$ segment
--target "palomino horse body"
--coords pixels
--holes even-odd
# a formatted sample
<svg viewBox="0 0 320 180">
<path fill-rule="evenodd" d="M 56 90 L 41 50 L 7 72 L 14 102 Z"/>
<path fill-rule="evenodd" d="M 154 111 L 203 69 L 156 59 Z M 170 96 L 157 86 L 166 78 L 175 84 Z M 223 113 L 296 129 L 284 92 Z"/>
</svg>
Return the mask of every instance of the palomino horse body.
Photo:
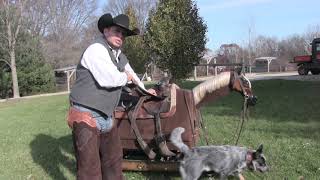
<svg viewBox="0 0 320 180">
<path fill-rule="evenodd" d="M 251 82 L 243 75 L 232 71 L 223 73 L 200 84 L 191 90 L 181 89 L 174 85 L 167 85 L 166 89 L 166 94 L 170 94 L 166 98 L 159 100 L 153 101 L 152 98 L 136 105 L 135 112 L 128 112 L 118 107 L 115 112 L 115 118 L 117 119 L 121 139 L 124 152 L 132 150 L 143 150 L 149 159 L 154 159 L 158 157 L 167 157 L 174 156 L 171 152 L 177 150 L 168 140 L 172 130 L 177 127 L 181 127 L 185 128 L 185 132 L 182 136 L 182 140 L 190 147 L 195 147 L 199 139 L 200 123 L 200 115 L 199 108 L 207 102 L 213 101 L 220 97 L 228 95 L 231 91 L 235 91 L 239 92 L 248 100 L 248 104 L 253 105 L 256 103 L 256 99 L 251 90 Z M 129 119 L 133 116 L 134 122 Z M 157 113 L 151 113 L 158 109 Z M 159 149 L 159 144 L 161 145 Z"/>
</svg>

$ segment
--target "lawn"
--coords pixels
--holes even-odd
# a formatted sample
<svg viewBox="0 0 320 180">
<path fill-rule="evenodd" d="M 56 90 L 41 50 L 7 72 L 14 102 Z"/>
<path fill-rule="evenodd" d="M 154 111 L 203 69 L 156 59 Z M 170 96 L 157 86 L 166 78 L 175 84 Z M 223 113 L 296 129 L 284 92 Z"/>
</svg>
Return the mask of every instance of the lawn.
<svg viewBox="0 0 320 180">
<path fill-rule="evenodd" d="M 246 172 L 244 176 L 248 179 L 298 179 L 299 176 L 303 176 L 307 179 L 319 179 L 320 173 L 320 82 L 308 82 L 277 80 L 253 81 L 254 92 L 259 98 L 257 105 L 250 109 L 250 118 L 245 124 L 243 132 L 239 142 L 241 146 L 256 148 L 259 144 L 263 144 L 270 171 L 265 174 Z M 37 180 L 52 179 L 56 180 L 75 179 L 75 163 L 70 132 L 65 121 L 65 117 L 68 106 L 67 94 L 57 96 L 43 97 L 0 103 L 0 179 L 8 180 L 13 179 L 32 179 Z M 240 117 L 242 98 L 236 93 L 231 93 L 230 95 L 208 105 L 202 109 L 203 118 L 208 129 L 210 144 L 234 144 L 233 136 Z M 126 172 L 125 176 L 129 179 L 179 179 L 178 174 L 155 173 L 142 173 Z M 192 87 L 197 83 L 191 82 L 184 82 L 183 87 Z"/>
</svg>

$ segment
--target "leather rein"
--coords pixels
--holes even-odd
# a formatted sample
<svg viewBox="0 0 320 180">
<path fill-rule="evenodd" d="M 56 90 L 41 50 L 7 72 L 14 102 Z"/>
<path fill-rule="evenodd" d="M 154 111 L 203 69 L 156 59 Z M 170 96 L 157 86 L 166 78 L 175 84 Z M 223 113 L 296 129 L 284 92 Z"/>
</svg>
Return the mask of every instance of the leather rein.
<svg viewBox="0 0 320 180">
<path fill-rule="evenodd" d="M 235 144 L 236 145 L 237 145 L 243 128 L 244 122 L 247 117 L 248 120 L 248 114 L 247 116 L 248 110 L 248 102 L 249 96 L 245 90 L 245 88 L 241 79 L 242 75 L 239 76 L 237 73 L 233 73 L 235 74 L 235 79 L 238 79 L 240 84 L 241 89 L 243 94 L 244 99 L 242 109 L 241 118 L 239 123 L 238 123 L 236 131 L 234 135 L 236 139 Z"/>
</svg>

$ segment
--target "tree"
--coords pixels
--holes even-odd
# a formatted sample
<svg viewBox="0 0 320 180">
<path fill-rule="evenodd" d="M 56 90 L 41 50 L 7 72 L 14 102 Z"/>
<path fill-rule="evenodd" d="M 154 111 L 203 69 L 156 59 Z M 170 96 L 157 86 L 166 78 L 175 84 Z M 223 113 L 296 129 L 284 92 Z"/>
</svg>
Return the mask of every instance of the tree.
<svg viewBox="0 0 320 180">
<path fill-rule="evenodd" d="M 124 52 L 131 63 L 130 63 L 134 70 L 138 73 L 144 73 L 145 71 L 145 65 L 147 61 L 148 58 L 145 45 L 142 36 L 138 35 L 139 36 L 134 36 L 126 38 L 125 45 L 124 43 L 123 50 Z M 137 19 L 135 13 L 135 12 L 132 7 L 133 6 L 128 6 L 127 10 L 126 10 L 125 14 L 127 14 L 130 19 L 130 28 L 133 29 L 138 26 L 137 25 Z"/>
<path fill-rule="evenodd" d="M 12 82 L 10 74 L 10 68 L 5 65 L 1 64 L 1 61 L 0 64 L 0 98 L 3 99 L 7 98 L 12 94 L 11 89 L 12 85 Z"/>
<path fill-rule="evenodd" d="M 8 56 L 6 52 L 4 52 L 4 50 L 0 48 L 0 85 L 0 98 L 4 99 L 9 97 L 9 95 L 12 95 L 12 82 L 11 77 L 12 79 L 11 72 L 10 63 L 9 63 L 3 59 L 7 59 Z M 0 38 L 0 44 L 3 44 L 3 41 L 2 43 Z M 0 24 L 0 29 L 1 27 L 1 22 Z"/>
<path fill-rule="evenodd" d="M 226 58 L 227 58 L 229 62 L 227 63 L 239 63 L 240 61 L 240 50 L 241 50 L 240 46 L 234 43 L 230 43 L 232 44 L 224 44 L 220 46 L 220 54 L 226 56 Z"/>
<path fill-rule="evenodd" d="M 266 56 L 273 56 L 277 57 L 278 55 L 278 40 L 275 38 L 266 37 L 261 35 L 254 40 L 254 51 L 257 57 Z"/>
<path fill-rule="evenodd" d="M 24 13 L 26 22 L 25 25 L 26 27 L 34 37 L 43 37 L 48 33 L 50 29 L 49 28 L 50 23 L 52 20 L 52 16 L 50 2 L 52 0 L 28 0 L 28 4 L 27 2 L 26 5 L 25 9 L 28 10 Z"/>
<path fill-rule="evenodd" d="M 42 53 L 41 46 L 39 39 L 34 37 L 28 32 L 21 32 L 18 39 L 17 48 L 17 71 L 19 78 L 20 92 L 22 96 L 36 94 L 44 92 L 53 92 L 55 89 L 55 79 L 53 69 L 50 64 L 46 63 L 44 57 Z"/>
<path fill-rule="evenodd" d="M 134 12 L 137 19 L 137 26 L 140 30 L 142 32 L 146 31 L 145 30 L 145 25 L 148 17 L 149 11 L 155 7 L 157 3 L 157 0 L 108 0 L 108 2 L 104 9 L 105 12 L 110 13 L 115 16 L 119 14 L 121 14 L 126 13 L 129 6 Z"/>
<path fill-rule="evenodd" d="M 255 20 L 252 18 L 251 18 L 248 24 L 248 46 L 247 50 L 248 54 L 247 63 L 249 66 L 249 71 L 251 74 L 251 69 L 254 62 L 255 57 L 254 56 L 252 50 L 253 52 L 252 43 L 253 38 L 254 40 L 255 34 Z"/>
<path fill-rule="evenodd" d="M 38 38 L 33 37 L 29 32 L 20 31 L 18 37 L 15 51 L 17 72 L 19 87 L 19 91 L 22 96 L 35 94 L 43 92 L 51 92 L 55 90 L 55 82 L 54 73 L 52 68 L 49 64 L 45 62 L 44 57 L 41 51 L 41 45 Z M 9 84 L 12 84 L 12 79 L 10 75 L 11 69 L 8 64 L 0 62 L 0 97 L 5 98 L 12 97 L 12 86 Z M 2 50 L 0 54 L 1 55 Z"/>
<path fill-rule="evenodd" d="M 1 38 L 5 40 L 5 44 L 1 48 L 5 49 L 5 50 L 9 55 L 9 61 L 3 60 L 5 61 L 9 64 L 10 64 L 12 80 L 13 93 L 13 97 L 16 98 L 20 97 L 19 87 L 18 80 L 16 62 L 16 48 L 17 38 L 20 31 L 20 29 L 22 25 L 22 18 L 23 14 L 24 6 L 27 1 L 28 0 L 18 0 L 14 1 L 8 0 L 4 0 L 0 2 L 1 7 L 0 10 L 1 11 L 0 20 L 2 22 L 4 29 L 0 35 Z"/>
<path fill-rule="evenodd" d="M 57 68 L 69 65 L 73 65 L 78 62 L 82 52 L 87 43 L 86 41 L 91 38 L 87 36 L 88 29 L 97 29 L 95 13 L 96 9 L 96 0 L 28 0 L 25 6 L 24 18 L 25 28 L 35 37 L 40 37 L 41 42 L 46 61 L 48 62 Z M 95 20 L 95 24 L 89 24 L 94 20 Z"/>
<path fill-rule="evenodd" d="M 173 79 L 182 79 L 188 77 L 190 72 L 193 70 L 194 66 L 198 64 L 202 57 L 205 49 L 207 28 L 202 19 L 198 13 L 198 8 L 192 0 L 161 0 L 156 11 L 151 15 L 147 24 L 147 30 L 145 36 L 145 40 L 149 50 L 150 56 L 160 69 L 170 72 Z"/>
<path fill-rule="evenodd" d="M 280 42 L 279 45 L 279 53 L 280 57 L 288 62 L 288 61 L 292 61 L 294 57 L 298 55 L 302 55 L 307 54 L 307 52 L 305 46 L 305 41 L 306 41 L 302 36 L 298 35 L 293 35 L 289 37 L 288 37 Z"/>
<path fill-rule="evenodd" d="M 49 7 L 50 23 L 46 26 L 47 28 L 46 33 L 43 39 L 44 52 L 47 60 L 56 68 L 57 68 L 69 65 L 73 65 L 77 63 L 83 51 L 82 44 L 82 40 L 86 38 L 84 36 L 84 32 L 85 28 L 93 17 L 96 9 L 96 0 L 50 0 L 48 6 Z M 97 28 L 97 24 L 93 27 Z"/>
<path fill-rule="evenodd" d="M 308 44 L 315 38 L 320 38 L 320 24 L 315 24 L 317 25 L 309 26 L 305 34 L 306 44 Z"/>
</svg>

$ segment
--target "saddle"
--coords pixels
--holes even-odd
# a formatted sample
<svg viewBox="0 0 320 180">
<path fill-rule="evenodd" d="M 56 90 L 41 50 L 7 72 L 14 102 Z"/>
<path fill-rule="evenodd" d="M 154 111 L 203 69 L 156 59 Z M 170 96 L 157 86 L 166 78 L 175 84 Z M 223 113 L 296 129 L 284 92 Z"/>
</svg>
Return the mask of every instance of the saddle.
<svg viewBox="0 0 320 180">
<path fill-rule="evenodd" d="M 159 95 L 157 96 L 145 95 L 144 93 L 141 97 L 141 94 L 139 98 L 145 96 L 150 96 L 145 99 L 145 100 L 142 105 L 138 110 L 136 119 L 147 119 L 154 118 L 153 114 L 159 111 L 160 115 L 160 118 L 165 118 L 170 117 L 175 114 L 176 108 L 176 89 L 179 88 L 177 85 L 173 84 L 170 85 L 168 85 L 167 89 L 163 90 L 156 90 Z M 128 113 L 128 109 L 126 107 L 120 106 L 115 107 L 114 116 L 117 119 L 129 119 Z"/>
<path fill-rule="evenodd" d="M 129 120 L 131 128 L 133 131 L 140 147 L 150 159 L 155 159 L 156 154 L 147 144 L 143 139 L 137 125 L 136 119 L 143 120 L 149 120 L 154 119 L 155 123 L 156 131 L 155 140 L 159 148 L 159 152 L 164 156 L 169 157 L 176 155 L 168 149 L 165 138 L 163 135 L 161 125 L 161 118 L 168 118 L 174 115 L 176 111 L 176 90 L 178 86 L 174 84 L 165 84 L 161 83 L 156 85 L 155 89 L 157 93 L 157 96 L 152 95 L 145 91 L 145 90 L 138 87 L 135 91 L 131 93 L 133 97 L 132 99 L 137 99 L 138 96 L 138 101 L 133 104 L 135 105 L 129 104 L 129 107 L 123 106 L 117 106 L 114 112 L 114 118 L 124 120 Z"/>
</svg>

